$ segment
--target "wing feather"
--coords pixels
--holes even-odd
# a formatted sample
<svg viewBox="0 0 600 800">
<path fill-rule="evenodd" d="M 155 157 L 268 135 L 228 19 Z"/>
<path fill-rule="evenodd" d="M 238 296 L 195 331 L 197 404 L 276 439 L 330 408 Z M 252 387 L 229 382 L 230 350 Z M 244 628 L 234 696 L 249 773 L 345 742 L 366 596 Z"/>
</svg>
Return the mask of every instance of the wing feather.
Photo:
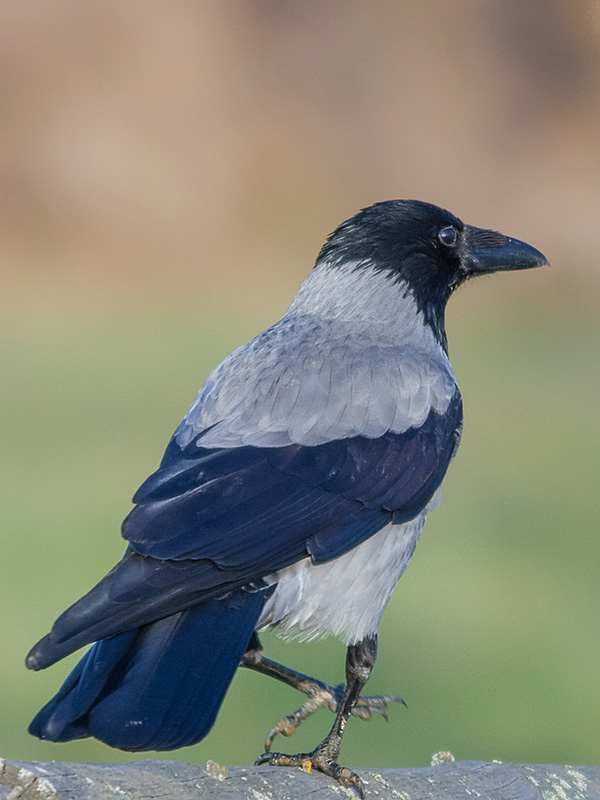
<svg viewBox="0 0 600 800">
<path fill-rule="evenodd" d="M 338 322 L 333 332 L 326 321 L 285 319 L 227 358 L 212 372 L 167 448 L 159 469 L 146 480 L 134 497 L 135 506 L 123 524 L 123 536 L 131 543 L 125 557 L 94 589 L 63 614 L 50 634 L 52 661 L 87 643 L 155 620 L 213 597 L 221 597 L 239 588 L 260 589 L 271 574 L 310 555 L 316 564 L 344 554 L 388 523 L 411 520 L 427 506 L 440 485 L 456 448 L 462 419 L 462 404 L 446 355 L 436 343 L 426 352 L 377 341 L 361 341 L 360 334 Z M 45 658 L 38 653 L 31 665 L 41 664 Z"/>
</svg>

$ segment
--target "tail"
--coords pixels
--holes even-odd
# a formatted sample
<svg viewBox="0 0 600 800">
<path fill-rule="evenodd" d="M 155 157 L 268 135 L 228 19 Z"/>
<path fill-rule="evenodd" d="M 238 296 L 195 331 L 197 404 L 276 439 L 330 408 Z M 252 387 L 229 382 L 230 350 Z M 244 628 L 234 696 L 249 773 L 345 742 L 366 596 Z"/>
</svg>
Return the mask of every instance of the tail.
<svg viewBox="0 0 600 800">
<path fill-rule="evenodd" d="M 202 739 L 211 728 L 229 685 L 247 647 L 269 591 L 248 592 L 239 590 L 223 598 L 207 602 L 146 625 L 102 640 L 94 644 L 73 670 L 58 693 L 37 715 L 30 725 L 29 732 L 40 738 L 59 742 L 92 736 L 111 746 L 130 751 L 153 750 L 168 750 L 194 744 Z"/>
</svg>

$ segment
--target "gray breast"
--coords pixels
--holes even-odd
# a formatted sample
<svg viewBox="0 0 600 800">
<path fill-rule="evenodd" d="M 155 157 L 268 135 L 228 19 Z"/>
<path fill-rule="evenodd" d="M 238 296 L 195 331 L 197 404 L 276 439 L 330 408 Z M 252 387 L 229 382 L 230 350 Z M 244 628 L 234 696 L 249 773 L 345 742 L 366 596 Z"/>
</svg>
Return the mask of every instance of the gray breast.
<svg viewBox="0 0 600 800">
<path fill-rule="evenodd" d="M 270 577 L 278 585 L 265 607 L 257 628 L 274 627 L 282 637 L 307 640 L 330 635 L 338 636 L 347 644 L 355 643 L 376 632 L 382 615 L 393 590 L 404 571 L 416 546 L 428 511 L 439 503 L 439 490 L 427 509 L 410 522 L 400 525 L 387 525 L 372 537 L 340 557 L 321 565 L 315 565 L 307 558 Z"/>
</svg>

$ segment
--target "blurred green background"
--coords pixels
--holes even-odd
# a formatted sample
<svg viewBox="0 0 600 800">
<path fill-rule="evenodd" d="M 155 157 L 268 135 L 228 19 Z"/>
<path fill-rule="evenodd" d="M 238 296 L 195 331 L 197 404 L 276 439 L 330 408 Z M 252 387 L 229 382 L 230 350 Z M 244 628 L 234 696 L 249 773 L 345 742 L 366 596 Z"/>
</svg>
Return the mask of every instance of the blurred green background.
<svg viewBox="0 0 600 800">
<path fill-rule="evenodd" d="M 0 755 L 14 759 L 113 760 L 133 758 L 90 740 L 55 746 L 27 735 L 29 719 L 59 686 L 74 658 L 38 675 L 25 671 L 23 657 L 61 611 L 107 571 L 123 552 L 118 529 L 136 487 L 157 464 L 169 437 L 214 363 L 283 314 L 328 232 L 362 206 L 390 197 L 415 197 L 444 205 L 467 221 L 526 239 L 547 254 L 553 267 L 471 283 L 452 299 L 447 317 L 451 355 L 466 407 L 462 448 L 445 482 L 442 507 L 430 516 L 421 543 L 382 620 L 379 657 L 368 691 L 400 693 L 410 708 L 392 708 L 390 723 L 352 721 L 344 740 L 343 763 L 376 766 L 423 765 L 437 749 L 450 749 L 456 758 L 598 764 L 600 749 L 598 481 L 599 426 L 600 3 L 581 0 L 412 2 L 377 0 L 232 0 L 99 2 L 8 0 L 1 6 L 0 189 L 0 522 L 2 533 L 0 689 Z M 263 677 L 239 671 L 209 738 L 172 756 L 194 762 L 251 763 L 272 723 L 301 704 L 298 694 Z M 335 640 L 299 645 L 264 636 L 268 655 L 334 683 L 343 679 L 344 647 Z M 283 747 L 292 751 L 315 745 L 331 723 L 323 710 Z"/>
</svg>

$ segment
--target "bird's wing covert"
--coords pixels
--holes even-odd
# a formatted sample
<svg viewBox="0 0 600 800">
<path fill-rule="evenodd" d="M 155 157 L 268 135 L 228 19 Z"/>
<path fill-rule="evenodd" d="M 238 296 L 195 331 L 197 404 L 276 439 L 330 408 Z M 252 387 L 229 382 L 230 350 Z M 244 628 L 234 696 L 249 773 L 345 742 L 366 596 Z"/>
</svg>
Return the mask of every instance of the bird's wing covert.
<svg viewBox="0 0 600 800">
<path fill-rule="evenodd" d="M 455 380 L 446 354 L 421 325 L 408 342 L 386 341 L 382 332 L 362 331 L 339 321 L 285 318 L 274 326 L 230 355 L 212 371 L 176 433 L 177 443 L 183 448 L 202 433 L 204 447 L 236 447 L 245 445 L 277 447 L 293 444 L 310 445 L 325 444 L 333 440 L 361 436 L 374 440 L 389 431 L 399 433 L 422 426 L 432 409 L 443 415 L 456 390 Z"/>
<path fill-rule="evenodd" d="M 458 391 L 443 415 L 432 410 L 420 428 L 411 428 L 400 434 L 389 432 L 375 439 L 357 436 L 312 446 L 296 444 L 280 447 L 202 448 L 200 436 L 182 449 L 172 440 L 160 469 L 147 479 L 133 498 L 136 505 L 123 524 L 123 533 L 137 553 L 159 559 L 208 559 L 228 573 L 262 576 L 311 554 L 316 562 L 337 556 L 367 538 L 392 518 L 398 523 L 413 518 L 425 507 L 441 482 L 454 451 L 462 414 L 460 395 Z"/>
</svg>

